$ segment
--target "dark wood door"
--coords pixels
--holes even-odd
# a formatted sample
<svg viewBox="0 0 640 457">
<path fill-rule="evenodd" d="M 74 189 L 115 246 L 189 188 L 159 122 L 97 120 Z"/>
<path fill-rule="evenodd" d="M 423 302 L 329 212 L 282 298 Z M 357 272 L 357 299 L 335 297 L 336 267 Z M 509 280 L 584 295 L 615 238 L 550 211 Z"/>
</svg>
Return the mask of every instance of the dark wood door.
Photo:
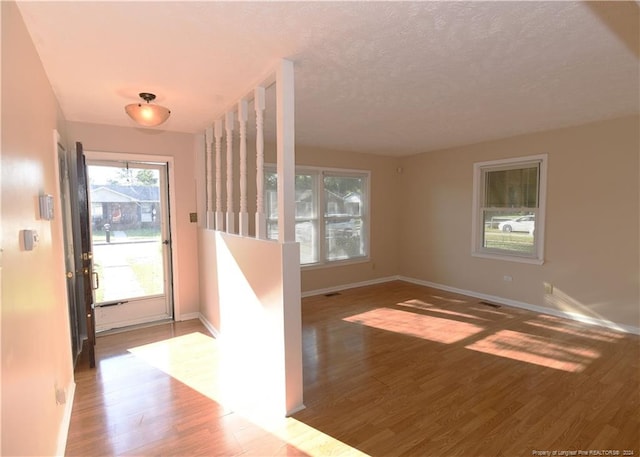
<svg viewBox="0 0 640 457">
<path fill-rule="evenodd" d="M 82 289 L 77 291 L 79 296 L 84 297 L 84 308 L 86 317 L 87 337 L 87 345 L 90 367 L 95 367 L 95 344 L 96 340 L 95 329 L 95 319 L 93 293 L 92 281 L 93 277 L 93 255 L 91 249 L 90 219 L 87 174 L 86 160 L 83 151 L 82 143 L 76 141 L 76 149 L 78 210 L 80 222 L 79 227 L 81 246 L 81 268 L 78 277 L 83 279 L 76 282 L 77 287 Z"/>
</svg>

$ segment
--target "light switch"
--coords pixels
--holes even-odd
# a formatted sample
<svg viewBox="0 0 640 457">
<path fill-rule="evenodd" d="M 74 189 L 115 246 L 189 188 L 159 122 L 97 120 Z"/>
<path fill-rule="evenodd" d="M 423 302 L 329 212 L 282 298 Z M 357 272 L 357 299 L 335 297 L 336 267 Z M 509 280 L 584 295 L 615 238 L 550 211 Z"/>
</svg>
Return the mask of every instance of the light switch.
<svg viewBox="0 0 640 457">
<path fill-rule="evenodd" d="M 38 236 L 37 231 L 30 229 L 22 230 L 22 238 L 24 250 L 29 251 L 33 250 L 37 246 L 38 240 Z"/>
<path fill-rule="evenodd" d="M 53 204 L 53 196 L 48 194 L 39 196 L 39 202 L 40 218 L 44 220 L 53 220 L 53 213 L 54 209 Z"/>
</svg>

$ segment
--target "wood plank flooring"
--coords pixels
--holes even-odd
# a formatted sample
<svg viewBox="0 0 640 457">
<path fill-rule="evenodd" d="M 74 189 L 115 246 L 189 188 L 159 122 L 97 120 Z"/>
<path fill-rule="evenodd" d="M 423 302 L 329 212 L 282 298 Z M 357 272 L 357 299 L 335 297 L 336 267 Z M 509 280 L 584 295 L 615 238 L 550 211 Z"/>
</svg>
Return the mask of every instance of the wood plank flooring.
<svg viewBox="0 0 640 457">
<path fill-rule="evenodd" d="M 640 456 L 640 337 L 513 308 L 492 306 L 471 298 L 402 282 L 394 282 L 344 291 L 338 295 L 310 297 L 303 300 L 304 385 L 306 409 L 289 418 L 267 423 L 232 411 L 221 400 L 224 388 L 217 370 L 217 344 L 197 320 L 163 325 L 97 338 L 97 369 L 79 368 L 76 373 L 77 386 L 66 455 L 122 455 L 319 456 L 330 455 L 413 456 L 511 456 L 554 455 L 629 455 Z"/>
</svg>

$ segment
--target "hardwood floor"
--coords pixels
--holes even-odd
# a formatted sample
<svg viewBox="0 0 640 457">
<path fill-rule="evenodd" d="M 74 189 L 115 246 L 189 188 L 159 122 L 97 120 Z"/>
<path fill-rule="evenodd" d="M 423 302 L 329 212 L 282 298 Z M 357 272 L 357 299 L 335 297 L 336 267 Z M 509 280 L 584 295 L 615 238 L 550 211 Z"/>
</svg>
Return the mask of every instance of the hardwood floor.
<svg viewBox="0 0 640 457">
<path fill-rule="evenodd" d="M 266 422 L 231 411 L 221 403 L 224 388 L 217 371 L 217 343 L 197 320 L 170 324 L 97 338 L 97 370 L 77 369 L 77 386 L 66 455 L 127 455 L 322 456 L 326 455 L 417 456 L 512 456 L 553 455 L 605 455 L 640 455 L 640 337 L 516 309 L 483 304 L 475 299 L 401 282 L 347 290 L 331 297 L 320 296 L 303 299 L 304 384 L 306 409 L 287 419 Z"/>
</svg>

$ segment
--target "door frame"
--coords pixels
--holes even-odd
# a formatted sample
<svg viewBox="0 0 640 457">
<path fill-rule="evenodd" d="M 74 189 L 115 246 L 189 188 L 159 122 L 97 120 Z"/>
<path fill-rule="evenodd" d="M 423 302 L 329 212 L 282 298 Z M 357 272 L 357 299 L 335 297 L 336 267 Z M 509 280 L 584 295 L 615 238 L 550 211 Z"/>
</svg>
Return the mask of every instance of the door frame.
<svg viewBox="0 0 640 457">
<path fill-rule="evenodd" d="M 87 335 L 84 320 L 84 309 L 79 309 L 76 293 L 76 272 L 81 266 L 76 267 L 75 247 L 74 243 L 73 212 L 72 186 L 70 166 L 75 162 L 70 156 L 76 151 L 68 151 L 62 141 L 58 131 L 54 129 L 54 147 L 57 160 L 55 173 L 59 186 L 59 197 L 54 205 L 59 208 L 57 212 L 60 216 L 62 229 L 62 239 L 64 247 L 64 261 L 66 277 L 67 298 L 69 313 L 69 321 L 72 344 L 72 360 L 75 367 L 82 350 L 83 342 Z"/>
<path fill-rule="evenodd" d="M 161 155 L 153 155 L 134 153 L 126 153 L 85 150 L 85 155 L 88 161 L 152 162 L 157 163 L 167 163 L 167 169 L 168 200 L 169 214 L 169 232 L 171 243 L 170 268 L 172 276 L 171 295 L 171 299 L 173 303 L 173 321 L 181 321 L 181 308 L 176 291 L 180 290 L 178 262 L 179 254 L 179 247 L 176 212 L 175 181 L 175 174 L 174 157 Z"/>
</svg>

